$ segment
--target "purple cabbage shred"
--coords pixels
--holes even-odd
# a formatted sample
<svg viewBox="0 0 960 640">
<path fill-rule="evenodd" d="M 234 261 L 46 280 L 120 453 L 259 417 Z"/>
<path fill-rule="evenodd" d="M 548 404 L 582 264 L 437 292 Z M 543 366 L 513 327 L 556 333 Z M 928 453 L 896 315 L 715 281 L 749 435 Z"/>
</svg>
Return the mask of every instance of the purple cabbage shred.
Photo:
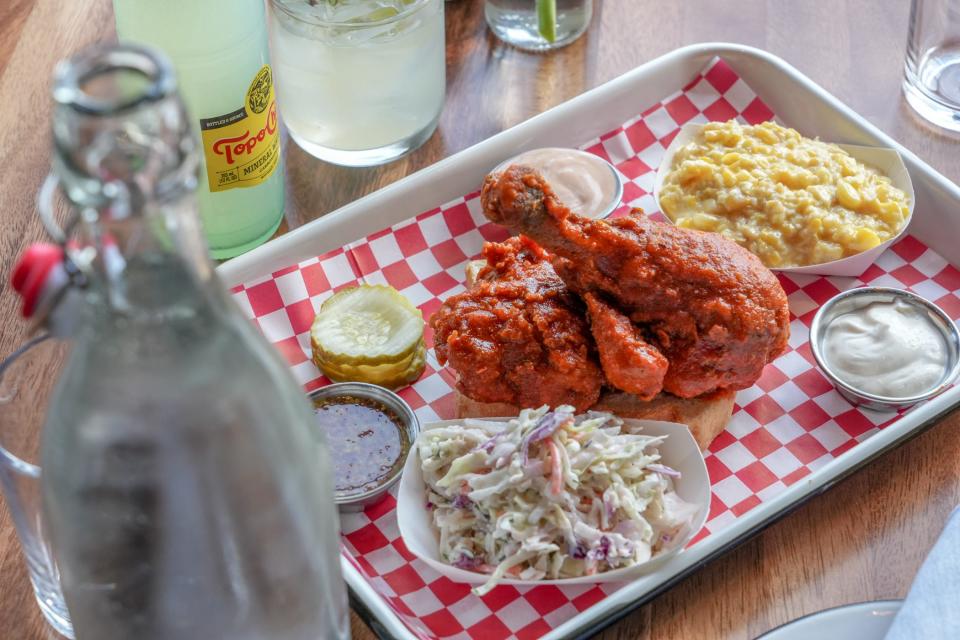
<svg viewBox="0 0 960 640">
<path fill-rule="evenodd" d="M 523 439 L 522 444 L 523 460 L 525 465 L 529 459 L 529 448 L 532 443 L 538 442 L 550 436 L 562 425 L 573 418 L 574 414 L 568 411 L 555 411 L 547 413 L 539 419 L 533 430 Z"/>
<path fill-rule="evenodd" d="M 572 558 L 577 559 L 583 559 L 587 557 L 587 549 L 582 543 L 578 542 L 570 547 L 569 554 Z"/>
<path fill-rule="evenodd" d="M 610 550 L 610 539 L 606 536 L 601 536 L 598 548 L 593 550 L 588 553 L 588 557 L 595 560 L 603 560 L 608 557 Z"/>
<path fill-rule="evenodd" d="M 473 570 L 483 563 L 480 559 L 470 556 L 466 554 L 462 554 L 457 560 L 452 563 L 452 565 L 460 569 Z"/>
<path fill-rule="evenodd" d="M 668 466 L 654 463 L 647 465 L 647 468 L 662 475 L 674 478 L 679 478 L 683 475 L 680 472 Z"/>
<path fill-rule="evenodd" d="M 472 450 L 472 452 L 481 451 L 481 450 L 490 453 L 493 449 L 499 439 L 503 436 L 505 432 L 499 432 L 490 438 L 485 442 L 479 445 Z"/>
</svg>

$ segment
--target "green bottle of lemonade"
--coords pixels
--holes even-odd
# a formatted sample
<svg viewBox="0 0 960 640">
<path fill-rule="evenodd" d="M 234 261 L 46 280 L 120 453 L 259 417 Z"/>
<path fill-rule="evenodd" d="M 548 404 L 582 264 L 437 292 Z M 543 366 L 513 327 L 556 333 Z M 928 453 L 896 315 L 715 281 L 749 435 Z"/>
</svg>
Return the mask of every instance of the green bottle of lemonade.
<svg viewBox="0 0 960 640">
<path fill-rule="evenodd" d="M 213 258 L 223 259 L 245 252 L 269 239 L 282 221 L 284 204 L 282 160 L 272 72 L 269 62 L 264 0 L 113 0 L 119 39 L 158 47 L 170 57 L 178 74 L 181 93 L 204 145 L 199 194 L 201 216 Z"/>
</svg>

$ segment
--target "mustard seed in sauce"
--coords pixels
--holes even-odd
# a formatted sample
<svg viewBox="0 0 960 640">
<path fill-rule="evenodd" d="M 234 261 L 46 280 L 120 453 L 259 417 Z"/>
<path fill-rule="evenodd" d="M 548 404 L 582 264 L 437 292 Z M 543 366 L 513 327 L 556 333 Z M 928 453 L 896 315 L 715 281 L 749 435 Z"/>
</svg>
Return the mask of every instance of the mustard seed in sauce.
<svg viewBox="0 0 960 640">
<path fill-rule="evenodd" d="M 354 495 L 368 492 L 385 483 L 403 464 L 410 446 L 409 439 L 401 421 L 391 410 L 381 403 L 371 399 L 346 396 L 313 400 L 318 426 L 324 433 L 333 458 L 335 491 L 339 495 Z"/>
</svg>

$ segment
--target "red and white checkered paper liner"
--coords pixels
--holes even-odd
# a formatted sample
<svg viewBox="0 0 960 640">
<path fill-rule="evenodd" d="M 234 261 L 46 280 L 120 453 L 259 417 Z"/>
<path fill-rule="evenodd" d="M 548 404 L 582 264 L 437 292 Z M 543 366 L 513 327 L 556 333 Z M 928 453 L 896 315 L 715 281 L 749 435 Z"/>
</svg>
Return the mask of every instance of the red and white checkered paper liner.
<svg viewBox="0 0 960 640">
<path fill-rule="evenodd" d="M 881 413 L 852 407 L 815 368 L 807 333 L 817 307 L 840 291 L 866 283 L 910 289 L 940 305 L 953 319 L 960 317 L 960 271 L 910 235 L 882 255 L 859 279 L 802 275 L 780 276 L 791 308 L 791 349 L 766 368 L 756 385 L 739 393 L 731 422 L 705 455 L 713 492 L 707 524 L 691 544 L 696 544 L 847 450 L 858 445 L 898 418 L 896 413 Z M 310 361 L 309 327 L 322 302 L 334 292 L 357 283 L 388 283 L 402 292 L 429 317 L 447 297 L 462 291 L 465 263 L 478 255 L 484 242 L 503 240 L 508 233 L 483 219 L 475 192 L 346 246 L 234 288 L 234 298 L 288 360 L 297 378 L 309 390 L 329 383 Z M 399 538 L 393 497 L 358 514 L 341 516 L 343 553 L 419 638 L 536 639 L 620 588 L 615 584 L 565 588 L 500 586 L 482 598 L 471 595 L 469 586 L 451 582 L 414 558 Z M 716 59 L 685 87 L 616 129 L 581 146 L 615 164 L 625 179 L 623 215 L 633 205 L 654 213 L 658 208 L 651 195 L 655 166 L 683 123 L 738 118 L 751 124 L 767 120 L 775 115 L 723 60 Z M 453 375 L 439 366 L 431 349 L 425 374 L 418 382 L 399 392 L 424 422 L 454 417 Z M 432 346 L 432 332 L 427 328 L 427 343 Z"/>
</svg>

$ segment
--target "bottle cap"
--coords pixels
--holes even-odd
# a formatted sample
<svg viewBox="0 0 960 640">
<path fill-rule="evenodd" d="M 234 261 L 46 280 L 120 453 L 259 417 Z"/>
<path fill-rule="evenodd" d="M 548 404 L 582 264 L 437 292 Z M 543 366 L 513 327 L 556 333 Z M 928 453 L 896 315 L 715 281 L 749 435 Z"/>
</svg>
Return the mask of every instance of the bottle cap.
<svg viewBox="0 0 960 640">
<path fill-rule="evenodd" d="M 49 299 L 58 290 L 64 286 L 69 279 L 64 268 L 64 252 L 58 245 L 47 243 L 35 243 L 26 250 L 15 266 L 11 280 L 12 286 L 23 299 L 22 314 L 26 319 L 32 317 L 41 300 Z"/>
</svg>

